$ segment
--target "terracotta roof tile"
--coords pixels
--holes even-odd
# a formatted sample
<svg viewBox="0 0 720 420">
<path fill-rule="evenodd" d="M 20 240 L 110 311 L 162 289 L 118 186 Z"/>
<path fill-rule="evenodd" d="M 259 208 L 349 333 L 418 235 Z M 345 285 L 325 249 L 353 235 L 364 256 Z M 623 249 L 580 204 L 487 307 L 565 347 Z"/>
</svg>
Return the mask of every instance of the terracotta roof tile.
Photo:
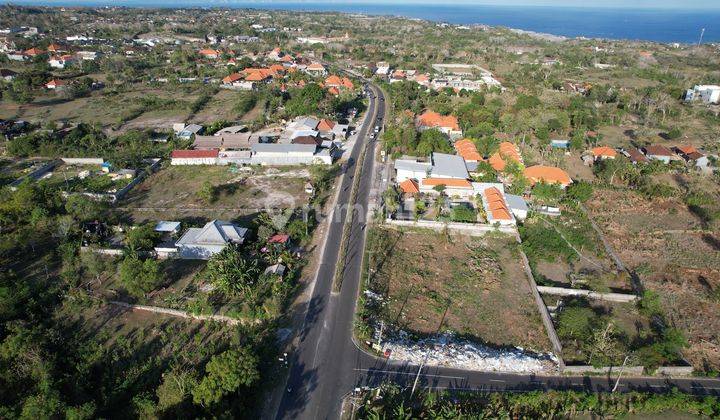
<svg viewBox="0 0 720 420">
<path fill-rule="evenodd" d="M 550 184 L 557 183 L 566 186 L 573 182 L 572 181 L 569 175 L 565 171 L 560 168 L 540 165 L 537 165 L 526 168 L 524 172 L 525 177 L 529 179 L 532 184 L 543 181 Z"/>
</svg>

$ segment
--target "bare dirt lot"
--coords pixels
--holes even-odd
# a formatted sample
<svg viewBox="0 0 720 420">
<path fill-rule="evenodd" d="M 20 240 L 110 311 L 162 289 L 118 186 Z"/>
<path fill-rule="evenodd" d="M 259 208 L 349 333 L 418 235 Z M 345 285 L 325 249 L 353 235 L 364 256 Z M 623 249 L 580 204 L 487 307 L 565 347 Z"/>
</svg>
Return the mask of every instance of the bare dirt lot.
<svg viewBox="0 0 720 420">
<path fill-rule="evenodd" d="M 387 321 L 407 331 L 422 334 L 429 334 L 449 329 L 474 340 L 494 345 L 522 346 L 540 351 L 548 350 L 550 345 L 532 297 L 530 287 L 520 261 L 517 245 L 510 237 L 493 235 L 483 238 L 473 238 L 443 234 L 432 231 L 380 229 L 374 233 L 385 237 L 387 248 L 382 257 L 370 256 L 372 276 L 387 287 L 388 304 L 384 316 Z M 373 252 L 373 246 L 369 246 L 368 253 Z"/>
<path fill-rule="evenodd" d="M 596 192 L 588 207 L 594 218 L 600 225 L 611 244 L 628 268 L 638 273 L 646 288 L 659 293 L 670 321 L 684 333 L 691 345 L 683 354 L 697 370 L 720 369 L 720 235 L 717 230 L 709 229 L 677 198 L 647 200 L 629 191 L 600 190 Z"/>
<path fill-rule="evenodd" d="M 228 166 L 169 166 L 154 174 L 131 191 L 127 198 L 120 206 L 130 212 L 136 220 L 179 218 L 185 217 L 226 218 L 232 219 L 243 214 L 255 213 L 265 208 L 292 208 L 299 207 L 307 203 L 309 196 L 303 189 L 309 175 L 307 168 L 296 167 L 279 169 L 275 168 L 259 168 L 248 171 L 236 171 Z M 201 192 L 210 186 L 213 195 L 209 200 Z"/>
</svg>

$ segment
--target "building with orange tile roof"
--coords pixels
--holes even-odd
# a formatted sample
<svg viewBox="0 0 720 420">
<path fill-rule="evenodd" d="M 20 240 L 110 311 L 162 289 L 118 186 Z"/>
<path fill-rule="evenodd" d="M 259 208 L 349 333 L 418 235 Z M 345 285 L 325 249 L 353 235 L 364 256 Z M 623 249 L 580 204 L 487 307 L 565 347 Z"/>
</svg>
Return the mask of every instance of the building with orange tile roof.
<svg viewBox="0 0 720 420">
<path fill-rule="evenodd" d="M 497 222 L 502 223 L 511 223 L 515 221 L 504 197 L 504 195 L 498 188 L 493 186 L 483 190 L 482 195 L 483 201 L 486 211 L 486 215 L 489 223 L 493 223 Z"/>
<path fill-rule="evenodd" d="M 58 89 L 63 87 L 67 85 L 68 84 L 64 81 L 60 79 L 54 79 L 45 84 L 46 89 Z"/>
<path fill-rule="evenodd" d="M 316 130 L 323 132 L 324 131 L 331 131 L 335 125 L 335 122 L 332 121 L 328 119 L 321 119 L 316 128 Z"/>
<path fill-rule="evenodd" d="M 35 47 L 34 47 L 24 51 L 25 56 L 26 55 L 32 57 L 34 57 L 45 53 L 45 51 Z"/>
<path fill-rule="evenodd" d="M 462 136 L 462 132 L 459 125 L 457 118 L 451 115 L 444 116 L 431 110 L 427 110 L 418 117 L 417 125 L 420 130 L 436 128 L 451 138 L 456 138 Z"/>
<path fill-rule="evenodd" d="M 463 139 L 455 142 L 454 145 L 458 155 L 462 157 L 467 161 L 474 162 L 478 162 L 483 160 L 483 157 L 479 153 L 474 143 L 469 139 Z"/>
<path fill-rule="evenodd" d="M 233 73 L 229 75 L 222 79 L 223 84 L 232 84 L 232 83 L 243 79 L 243 75 L 239 73 Z"/>
<path fill-rule="evenodd" d="M 537 165 L 526 168 L 524 171 L 524 175 L 531 183 L 533 185 L 539 182 L 544 182 L 550 184 L 558 184 L 564 188 L 571 184 L 572 180 L 568 174 L 562 169 L 555 167 L 540 165 Z"/>
<path fill-rule="evenodd" d="M 427 189 L 433 190 L 437 186 L 444 186 L 448 189 L 467 189 L 472 190 L 472 186 L 471 182 L 465 179 L 449 178 L 424 178 L 421 182 L 422 187 L 427 187 Z"/>
<path fill-rule="evenodd" d="M 602 159 L 614 159 L 618 153 L 613 149 L 609 147 L 605 146 L 599 146 L 591 149 L 591 151 L 595 160 Z"/>
<path fill-rule="evenodd" d="M 489 164 L 497 171 L 503 171 L 506 166 L 506 160 L 512 160 L 519 163 L 523 162 L 522 158 L 516 145 L 507 141 L 505 141 L 500 143 L 498 152 L 494 153 L 488 160 Z"/>
<path fill-rule="evenodd" d="M 416 181 L 412 179 L 406 179 L 406 180 L 400 183 L 399 186 L 401 190 L 404 194 L 416 194 L 420 192 L 419 187 L 417 181 Z"/>
<path fill-rule="evenodd" d="M 693 153 L 699 153 L 698 149 L 691 145 L 681 145 L 675 147 L 676 151 L 680 153 L 685 155 L 689 155 Z"/>
<path fill-rule="evenodd" d="M 200 49 L 198 53 L 202 56 L 209 59 L 214 59 L 218 58 L 221 54 L 221 52 L 217 50 L 211 49 Z"/>
</svg>

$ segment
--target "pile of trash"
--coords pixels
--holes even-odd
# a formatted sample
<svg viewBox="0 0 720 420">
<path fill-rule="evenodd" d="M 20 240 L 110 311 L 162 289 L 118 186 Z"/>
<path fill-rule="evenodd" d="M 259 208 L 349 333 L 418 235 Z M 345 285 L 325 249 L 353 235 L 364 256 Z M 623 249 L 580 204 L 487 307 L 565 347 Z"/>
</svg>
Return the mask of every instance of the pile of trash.
<svg viewBox="0 0 720 420">
<path fill-rule="evenodd" d="M 448 333 L 433 337 L 419 340 L 412 340 L 406 332 L 401 331 L 393 337 L 389 337 L 382 345 L 384 351 L 391 359 L 400 360 L 418 365 L 422 363 L 429 365 L 481 371 L 492 371 L 516 373 L 549 373 L 557 370 L 558 363 L 554 354 L 530 352 L 518 347 L 502 349 L 498 349 L 464 340 L 458 339 L 452 334 Z"/>
</svg>

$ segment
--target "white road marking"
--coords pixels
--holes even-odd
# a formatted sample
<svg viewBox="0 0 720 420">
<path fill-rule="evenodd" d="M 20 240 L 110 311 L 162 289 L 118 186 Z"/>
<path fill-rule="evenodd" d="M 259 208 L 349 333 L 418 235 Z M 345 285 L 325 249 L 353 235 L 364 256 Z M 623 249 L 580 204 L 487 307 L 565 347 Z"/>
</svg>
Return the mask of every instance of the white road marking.
<svg viewBox="0 0 720 420">
<path fill-rule="evenodd" d="M 499 382 L 503 383 L 507 381 L 502 380 L 492 379 L 488 380 L 491 382 Z"/>
</svg>

